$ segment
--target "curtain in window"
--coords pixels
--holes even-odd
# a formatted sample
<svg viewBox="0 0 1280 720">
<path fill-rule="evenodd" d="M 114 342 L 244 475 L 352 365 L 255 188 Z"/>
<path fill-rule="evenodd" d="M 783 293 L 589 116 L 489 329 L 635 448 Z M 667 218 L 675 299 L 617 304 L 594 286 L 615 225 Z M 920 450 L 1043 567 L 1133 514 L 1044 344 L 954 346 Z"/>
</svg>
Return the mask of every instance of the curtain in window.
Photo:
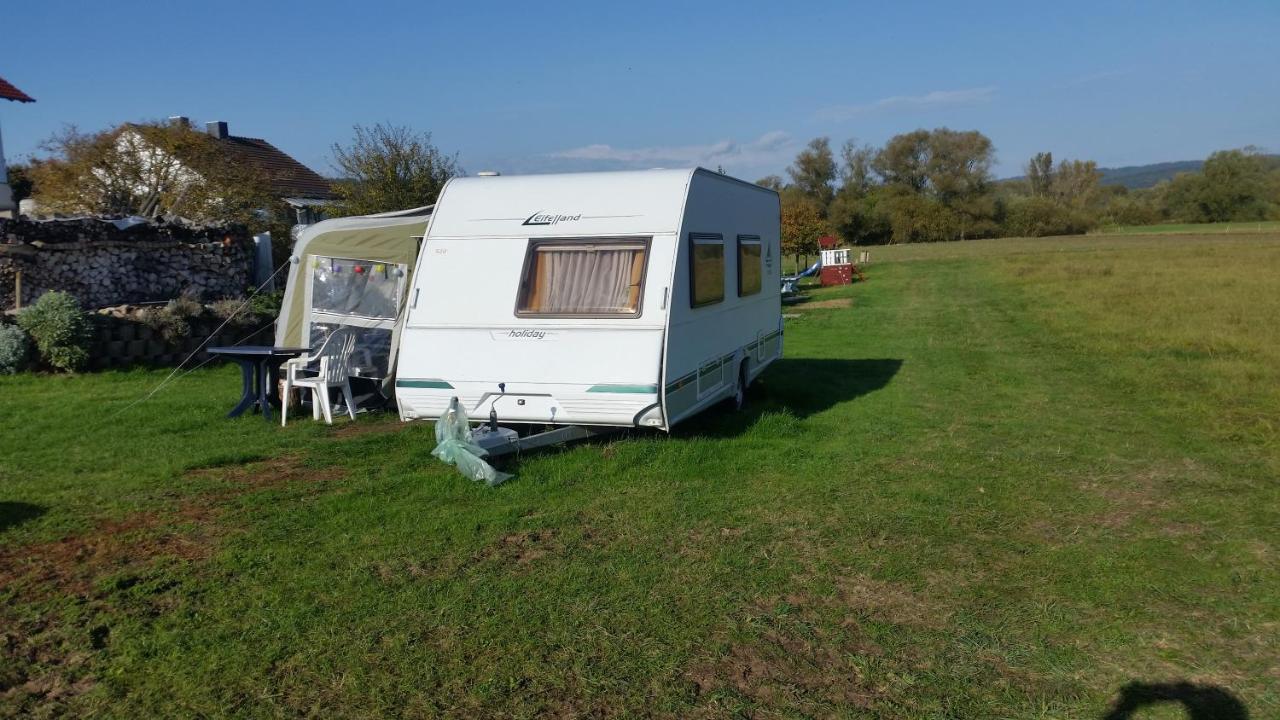
<svg viewBox="0 0 1280 720">
<path fill-rule="evenodd" d="M 541 314 L 635 314 L 638 309 L 644 262 L 644 247 L 591 247 L 542 246 L 535 247 L 525 294 L 520 308 L 522 312 Z"/>
</svg>

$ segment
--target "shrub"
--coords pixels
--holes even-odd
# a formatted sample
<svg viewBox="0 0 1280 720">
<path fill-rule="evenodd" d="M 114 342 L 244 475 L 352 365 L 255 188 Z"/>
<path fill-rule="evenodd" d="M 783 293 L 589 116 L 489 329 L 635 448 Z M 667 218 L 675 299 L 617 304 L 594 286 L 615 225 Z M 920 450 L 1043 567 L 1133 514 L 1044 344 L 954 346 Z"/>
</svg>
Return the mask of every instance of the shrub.
<svg viewBox="0 0 1280 720">
<path fill-rule="evenodd" d="M 232 325 L 250 325 L 256 318 L 251 307 L 247 305 L 243 299 L 228 298 L 214 302 L 210 306 L 212 313 L 221 320 L 232 320 Z"/>
<path fill-rule="evenodd" d="M 275 317 L 279 315 L 282 305 L 284 292 L 282 290 L 273 292 L 263 292 L 253 296 L 250 301 L 247 311 L 255 316 L 264 317 Z"/>
<path fill-rule="evenodd" d="M 1020 199 L 1010 204 L 1006 221 L 1007 231 L 1013 236 L 1036 237 L 1083 234 L 1096 227 L 1097 221 L 1086 211 L 1068 207 L 1049 198 L 1032 197 Z"/>
<path fill-rule="evenodd" d="M 31 306 L 18 313 L 18 323 L 33 339 L 44 362 L 56 369 L 67 371 L 77 371 L 87 363 L 91 329 L 90 321 L 74 297 L 64 292 L 54 291 L 45 293 Z"/>
<path fill-rule="evenodd" d="M 14 374 L 23 370 L 27 367 L 30 358 L 31 340 L 27 333 L 16 325 L 0 324 L 0 374 Z"/>
<path fill-rule="evenodd" d="M 204 307 L 196 301 L 186 298 L 179 298 L 171 301 L 162 308 L 155 308 L 147 310 L 143 317 L 144 323 L 158 333 L 167 342 L 172 344 L 190 336 L 191 328 L 188 319 L 199 317 L 204 311 Z"/>
</svg>

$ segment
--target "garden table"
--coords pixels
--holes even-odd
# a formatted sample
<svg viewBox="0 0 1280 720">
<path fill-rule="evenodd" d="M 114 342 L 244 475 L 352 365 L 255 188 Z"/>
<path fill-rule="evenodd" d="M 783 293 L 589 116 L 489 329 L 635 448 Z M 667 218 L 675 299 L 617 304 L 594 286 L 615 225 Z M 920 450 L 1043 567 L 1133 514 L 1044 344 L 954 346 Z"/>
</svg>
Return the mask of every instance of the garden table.
<svg viewBox="0 0 1280 720">
<path fill-rule="evenodd" d="M 285 362 L 309 352 L 311 348 L 244 345 L 246 346 L 212 347 L 207 350 L 209 354 L 223 357 L 240 365 L 242 373 L 242 396 L 239 402 L 228 414 L 228 418 L 237 417 L 251 407 L 261 411 L 265 419 L 271 420 L 271 404 L 281 405 L 273 390 L 280 366 Z"/>
</svg>

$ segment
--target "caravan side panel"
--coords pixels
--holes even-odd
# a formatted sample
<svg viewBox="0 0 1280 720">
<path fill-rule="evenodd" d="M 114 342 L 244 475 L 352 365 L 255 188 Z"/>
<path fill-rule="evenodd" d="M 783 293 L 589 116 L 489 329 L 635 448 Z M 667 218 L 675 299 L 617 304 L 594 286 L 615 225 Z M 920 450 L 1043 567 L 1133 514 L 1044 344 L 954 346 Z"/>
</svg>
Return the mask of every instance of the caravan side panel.
<svg viewBox="0 0 1280 720">
<path fill-rule="evenodd" d="M 782 351 L 780 280 L 780 207 L 777 193 L 700 169 L 693 175 L 675 257 L 663 386 L 665 412 L 669 426 L 735 394 L 740 373 L 751 383 Z M 717 244 L 723 257 L 722 271 L 712 272 Z M 759 281 L 748 271 L 758 268 Z M 747 288 L 739 288 L 742 277 L 747 279 Z"/>
</svg>

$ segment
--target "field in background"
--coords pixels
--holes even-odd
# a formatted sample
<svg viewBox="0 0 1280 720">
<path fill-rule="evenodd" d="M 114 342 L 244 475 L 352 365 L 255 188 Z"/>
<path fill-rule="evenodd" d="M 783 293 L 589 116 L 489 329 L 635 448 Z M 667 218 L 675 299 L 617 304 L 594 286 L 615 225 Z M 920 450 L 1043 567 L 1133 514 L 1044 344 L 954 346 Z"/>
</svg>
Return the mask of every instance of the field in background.
<svg viewBox="0 0 1280 720">
<path fill-rule="evenodd" d="M 1178 234 L 1201 235 L 1266 233 L 1280 232 L 1280 221 L 1263 221 L 1259 222 L 1186 223 L 1131 226 L 1110 226 L 1101 228 L 1092 234 L 1108 235 L 1143 234 Z"/>
<path fill-rule="evenodd" d="M 642 433 L 525 456 L 510 467 L 519 477 L 496 490 L 475 486 L 431 459 L 432 428 L 373 416 L 329 429 L 304 421 L 282 431 L 255 418 L 222 420 L 239 383 L 233 368 L 199 371 L 137 409 L 111 415 L 162 377 L 161 371 L 0 380 L 0 717 L 100 711 L 109 715 L 636 716 L 1101 717 L 1124 687 L 1132 699 L 1172 689 L 1210 703 L 1224 717 L 1238 703 L 1256 718 L 1279 715 L 1280 508 L 1280 234 L 1019 239 L 873 248 L 867 283 L 812 293 L 809 302 L 787 308 L 786 356 L 752 389 L 748 413 L 709 413 L 667 437 Z"/>
</svg>

